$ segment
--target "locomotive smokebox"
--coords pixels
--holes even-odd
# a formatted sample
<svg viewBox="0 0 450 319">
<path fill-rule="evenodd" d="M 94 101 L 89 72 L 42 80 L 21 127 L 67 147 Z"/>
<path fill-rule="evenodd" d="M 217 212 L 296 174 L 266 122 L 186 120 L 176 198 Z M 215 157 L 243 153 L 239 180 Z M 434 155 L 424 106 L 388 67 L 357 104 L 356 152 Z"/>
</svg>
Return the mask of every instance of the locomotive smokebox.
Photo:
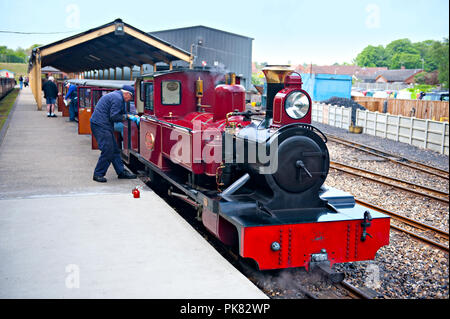
<svg viewBox="0 0 450 319">
<path fill-rule="evenodd" d="M 285 80 L 287 75 L 288 75 L 295 70 L 288 65 L 268 65 L 262 70 L 266 78 L 267 88 L 266 116 L 266 124 L 273 118 L 273 101 L 276 94 L 285 87 Z"/>
</svg>

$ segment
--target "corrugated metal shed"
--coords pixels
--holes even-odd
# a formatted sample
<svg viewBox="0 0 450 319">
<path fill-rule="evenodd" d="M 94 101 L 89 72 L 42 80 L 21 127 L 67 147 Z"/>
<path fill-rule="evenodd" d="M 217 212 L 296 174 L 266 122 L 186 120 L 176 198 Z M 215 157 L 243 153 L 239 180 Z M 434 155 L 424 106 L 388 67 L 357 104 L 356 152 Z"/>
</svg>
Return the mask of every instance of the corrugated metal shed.
<svg viewBox="0 0 450 319">
<path fill-rule="evenodd" d="M 166 30 L 151 32 L 150 34 L 169 42 L 189 52 L 193 52 L 194 58 L 193 63 L 194 67 L 203 67 L 202 62 L 206 62 L 206 68 L 222 70 L 228 72 L 234 72 L 243 76 L 243 84 L 247 90 L 251 88 L 252 45 L 253 38 L 232 33 L 200 25 L 196 26 Z M 173 66 L 186 65 L 186 62 L 174 62 Z"/>
</svg>

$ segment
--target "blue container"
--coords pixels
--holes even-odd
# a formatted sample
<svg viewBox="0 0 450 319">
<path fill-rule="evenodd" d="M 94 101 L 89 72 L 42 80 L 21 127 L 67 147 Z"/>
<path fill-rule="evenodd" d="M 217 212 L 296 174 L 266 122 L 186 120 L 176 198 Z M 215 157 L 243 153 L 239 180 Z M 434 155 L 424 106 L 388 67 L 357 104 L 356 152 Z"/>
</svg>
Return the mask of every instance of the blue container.
<svg viewBox="0 0 450 319">
<path fill-rule="evenodd" d="M 310 95 L 313 101 L 321 102 L 333 97 L 351 98 L 352 78 L 350 75 L 321 74 L 316 74 L 302 73 L 303 89 L 307 91 Z"/>
</svg>

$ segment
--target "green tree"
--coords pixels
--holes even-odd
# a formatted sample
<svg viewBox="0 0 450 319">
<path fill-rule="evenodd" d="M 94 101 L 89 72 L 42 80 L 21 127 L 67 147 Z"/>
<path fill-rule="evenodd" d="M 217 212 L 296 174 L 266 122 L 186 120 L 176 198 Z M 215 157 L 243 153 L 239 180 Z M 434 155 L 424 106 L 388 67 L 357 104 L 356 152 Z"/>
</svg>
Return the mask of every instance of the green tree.
<svg viewBox="0 0 450 319">
<path fill-rule="evenodd" d="M 444 38 L 443 42 L 438 42 L 433 44 L 432 50 L 431 54 L 438 64 L 438 72 L 439 70 L 438 77 L 439 81 L 444 87 L 449 88 L 449 38 Z"/>
<path fill-rule="evenodd" d="M 420 54 L 420 52 L 413 46 L 412 42 L 408 39 L 398 39 L 400 40 L 395 40 L 390 43 L 386 46 L 386 54 L 389 59 L 390 59 L 397 53 L 399 53 Z"/>
<path fill-rule="evenodd" d="M 385 49 L 382 45 L 376 46 L 377 47 L 370 45 L 364 48 L 362 52 L 358 54 L 355 60 L 356 65 L 363 67 L 383 67 L 387 66 L 387 62 Z"/>
<path fill-rule="evenodd" d="M 414 69 L 421 68 L 421 59 L 420 54 L 414 54 L 402 52 L 400 53 L 395 53 L 391 59 L 390 66 L 391 69 L 401 69 L 399 68 L 404 67 L 407 69 Z"/>
<path fill-rule="evenodd" d="M 419 52 L 421 59 L 422 64 L 421 69 L 423 65 L 423 69 L 427 72 L 430 72 L 438 69 L 438 63 L 432 54 L 433 50 L 433 46 L 437 43 L 441 43 L 439 41 L 431 40 L 427 40 L 421 42 L 413 43 L 414 48 L 416 48 Z"/>
<path fill-rule="evenodd" d="M 0 62 L 15 63 L 26 63 L 27 61 L 27 55 L 25 51 L 21 47 L 16 50 L 11 49 L 5 46 L 0 46 Z"/>
</svg>

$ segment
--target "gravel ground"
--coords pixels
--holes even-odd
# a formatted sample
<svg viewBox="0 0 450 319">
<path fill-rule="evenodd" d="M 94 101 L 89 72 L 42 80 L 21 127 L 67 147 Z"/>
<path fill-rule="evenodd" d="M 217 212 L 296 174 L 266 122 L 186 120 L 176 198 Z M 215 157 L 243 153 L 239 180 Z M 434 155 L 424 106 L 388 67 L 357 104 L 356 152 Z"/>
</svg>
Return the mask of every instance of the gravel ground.
<svg viewBox="0 0 450 319">
<path fill-rule="evenodd" d="M 382 174 L 389 177 L 396 178 L 420 185 L 448 192 L 449 190 L 449 186 L 448 179 L 443 178 L 423 172 L 404 166 L 385 159 L 370 155 L 364 152 L 332 141 L 328 141 L 327 146 L 329 151 L 332 155 L 331 160 L 337 162 L 372 171 Z"/>
<path fill-rule="evenodd" d="M 431 200 L 424 197 L 399 190 L 388 186 L 365 180 L 365 179 L 331 169 L 326 181 L 326 185 L 334 187 L 350 193 L 357 198 L 383 208 L 403 215 L 424 223 L 426 223 L 442 230 L 449 231 L 449 209 L 448 205 L 436 200 Z"/>
<path fill-rule="evenodd" d="M 419 299 L 424 298 L 429 299 L 444 298 L 449 299 L 448 255 L 440 250 L 431 248 L 412 239 L 408 235 L 395 231 L 391 231 L 390 244 L 381 248 L 378 252 L 374 261 L 357 262 L 345 264 L 337 265 L 335 270 L 346 272 L 346 280 L 357 286 L 362 287 L 367 286 L 378 292 L 382 298 L 397 299 Z"/>
<path fill-rule="evenodd" d="M 404 299 L 431 298 L 449 298 L 449 274 L 448 267 L 449 261 L 448 254 L 413 239 L 407 235 L 391 229 L 390 238 L 390 245 L 380 248 L 374 261 L 355 262 L 336 266 L 336 270 L 345 272 L 347 280 L 356 286 L 372 288 L 379 293 L 382 298 L 400 298 Z M 400 191 L 393 188 L 375 183 L 331 169 L 325 184 L 348 192 L 360 199 L 426 223 L 447 231 L 449 230 L 449 206 L 443 203 Z M 328 145 L 331 159 L 337 161 L 379 172 L 389 176 L 405 179 L 426 186 L 448 191 L 448 180 L 442 179 L 388 162 L 372 159 L 361 152 L 329 141 Z M 363 134 L 351 134 L 344 130 L 321 124 L 313 123 L 326 134 L 330 134 L 376 147 L 398 155 L 448 170 L 448 157 L 434 152 L 417 148 L 413 146 Z"/>
<path fill-rule="evenodd" d="M 357 134 L 349 133 L 348 130 L 338 128 L 317 122 L 313 122 L 312 124 L 324 133 L 347 139 L 356 142 L 372 146 L 384 150 L 389 153 L 394 154 L 443 169 L 449 170 L 449 156 L 437 153 L 433 151 L 420 148 L 404 143 L 402 143 L 391 140 L 373 136 L 366 134 Z"/>
</svg>

